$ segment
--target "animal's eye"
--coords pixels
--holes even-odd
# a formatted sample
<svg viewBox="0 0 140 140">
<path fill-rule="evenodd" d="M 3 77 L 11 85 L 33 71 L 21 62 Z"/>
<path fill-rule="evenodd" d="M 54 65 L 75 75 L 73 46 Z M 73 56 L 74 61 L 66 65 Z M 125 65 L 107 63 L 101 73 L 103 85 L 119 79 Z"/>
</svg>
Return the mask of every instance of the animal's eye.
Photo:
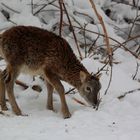
<svg viewBox="0 0 140 140">
<path fill-rule="evenodd" d="M 86 91 L 89 92 L 91 91 L 90 87 L 86 87 Z"/>
</svg>

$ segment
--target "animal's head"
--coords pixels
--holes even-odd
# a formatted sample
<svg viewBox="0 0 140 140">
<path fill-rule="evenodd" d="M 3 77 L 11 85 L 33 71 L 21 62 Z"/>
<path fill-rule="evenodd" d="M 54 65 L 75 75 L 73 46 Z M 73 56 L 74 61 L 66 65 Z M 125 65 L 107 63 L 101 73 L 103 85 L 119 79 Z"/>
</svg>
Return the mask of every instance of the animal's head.
<svg viewBox="0 0 140 140">
<path fill-rule="evenodd" d="M 80 71 L 80 76 L 81 84 L 82 82 L 80 89 L 79 87 L 79 92 L 82 97 L 91 105 L 94 107 L 98 104 L 98 98 L 99 90 L 101 89 L 101 85 L 99 80 L 100 76 L 101 75 L 95 76 L 94 76 L 90 74 L 88 74 L 82 71 Z"/>
</svg>

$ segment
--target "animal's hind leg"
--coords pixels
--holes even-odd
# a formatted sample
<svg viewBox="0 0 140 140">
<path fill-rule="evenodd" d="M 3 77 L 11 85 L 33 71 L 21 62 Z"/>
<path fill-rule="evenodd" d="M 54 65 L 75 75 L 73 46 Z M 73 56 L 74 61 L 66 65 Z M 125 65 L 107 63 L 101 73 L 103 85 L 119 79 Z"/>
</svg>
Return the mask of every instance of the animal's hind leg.
<svg viewBox="0 0 140 140">
<path fill-rule="evenodd" d="M 5 93 L 6 95 L 5 89 L 5 85 L 4 80 L 2 74 L 3 74 L 1 70 L 0 72 L 0 101 L 1 109 L 4 110 L 8 110 L 7 105 L 6 107 L 6 102 Z"/>
<path fill-rule="evenodd" d="M 14 92 L 14 81 L 15 81 L 18 74 L 18 70 L 15 66 L 14 68 L 10 65 L 8 65 L 6 69 L 6 74 L 7 76 L 5 78 L 5 85 L 9 99 L 9 101 L 12 107 L 13 112 L 17 115 L 22 115 L 20 108 L 19 108 L 17 103 L 15 99 Z"/>
<path fill-rule="evenodd" d="M 47 109 L 51 110 L 55 110 L 53 108 L 53 91 L 54 89 L 52 85 L 47 81 L 46 80 L 47 91 L 48 89 L 48 94 L 47 105 Z"/>
</svg>

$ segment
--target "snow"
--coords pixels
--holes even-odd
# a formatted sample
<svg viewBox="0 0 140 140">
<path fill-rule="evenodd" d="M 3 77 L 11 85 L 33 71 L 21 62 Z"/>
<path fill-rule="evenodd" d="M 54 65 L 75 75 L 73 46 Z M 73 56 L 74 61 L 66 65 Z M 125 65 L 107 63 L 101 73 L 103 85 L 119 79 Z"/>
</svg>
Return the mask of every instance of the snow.
<svg viewBox="0 0 140 140">
<path fill-rule="evenodd" d="M 77 103 L 71 98 L 74 97 L 86 103 L 79 94 L 66 95 L 67 102 L 72 116 L 70 119 L 62 119 L 60 99 L 55 90 L 54 97 L 54 104 L 55 112 L 46 109 L 47 94 L 47 90 L 44 82 L 37 76 L 33 82 L 33 77 L 21 74 L 18 79 L 28 84 L 29 85 L 28 89 L 24 90 L 18 85 L 14 87 L 16 99 L 22 111 L 25 116 L 17 116 L 11 111 L 11 107 L 9 103 L 7 103 L 9 109 L 8 111 L 4 111 L 5 115 L 0 115 L 0 140 L 51 140 L 59 139 L 66 140 L 115 140 L 140 140 L 140 91 L 137 91 L 128 95 L 124 98 L 120 100 L 117 97 L 128 91 L 140 88 L 140 83 L 137 81 L 132 79 L 132 77 L 135 73 L 136 69 L 136 64 L 140 62 L 134 58 L 131 54 L 120 49 L 114 52 L 114 61 L 119 62 L 118 64 L 113 64 L 113 72 L 111 85 L 106 95 L 104 95 L 106 88 L 107 88 L 110 76 L 110 67 L 108 67 L 108 71 L 103 71 L 100 79 L 102 87 L 100 94 L 102 99 L 98 111 L 88 106 L 84 106 Z M 35 16 L 31 14 L 30 0 L 20 0 L 22 1 L 14 0 L 0 0 L 0 1 L 12 8 L 20 12 L 20 14 L 10 11 L 10 19 L 18 25 L 30 25 L 44 28 L 50 30 L 59 21 L 59 12 L 53 13 L 52 11 L 48 11 L 48 14 L 45 13 Z M 83 25 L 87 23 L 88 24 L 86 29 L 103 33 L 101 25 L 100 25 L 90 4 L 86 1 L 77 0 L 73 1 L 69 0 L 67 2 L 70 14 L 72 14 L 75 10 L 93 17 L 95 24 L 88 23 L 88 18 L 80 15 L 72 15 Z M 117 40 L 123 43 L 124 39 L 122 37 L 117 35 L 114 28 L 111 24 L 112 23 L 119 27 L 120 20 L 116 21 L 116 23 L 105 15 L 101 7 L 110 5 L 111 0 L 101 1 L 96 0 L 96 5 L 105 22 L 107 29 L 108 35 Z M 104 65 L 98 60 L 92 58 L 86 58 L 82 60 L 83 65 L 91 72 L 95 73 Z M 0 32 L 12 26 L 12 23 L 7 21 L 0 11 Z M 121 11 L 122 5 L 115 8 L 115 12 L 118 11 L 118 16 L 125 17 L 123 16 L 132 17 L 136 11 L 130 14 L 127 10 Z M 78 54 L 75 48 L 71 33 L 67 35 L 65 33 L 65 37 L 71 45 L 77 56 Z M 41 93 L 36 92 L 31 88 L 35 83 L 42 87 Z M 97 38 L 97 35 L 90 33 L 86 34 L 93 40 Z M 63 81 L 66 92 L 72 87 Z M 96 45 L 103 44 L 104 40 L 101 36 Z M 40 17 L 44 17 L 47 22 L 47 25 L 40 21 Z M 5 61 L 1 60 L 0 65 L 2 70 L 5 66 Z M 49 10 L 52 8 L 59 10 L 56 7 L 48 6 Z M 6 9 L 4 6 L 0 5 L 0 9 Z M 80 37 L 79 31 L 77 28 L 76 33 Z M 78 24 L 72 20 L 73 26 Z M 40 3 L 45 3 L 45 0 L 41 0 Z M 39 4 L 39 0 L 33 1 Z M 110 40 L 110 41 L 114 46 L 116 44 Z M 139 70 L 138 72 L 137 79 L 140 75 Z"/>
<path fill-rule="evenodd" d="M 13 140 L 19 140 L 29 139 L 27 140 L 38 139 L 42 140 L 51 139 L 68 139 L 66 140 L 75 139 L 73 140 L 79 139 L 83 140 L 88 138 L 88 140 L 104 140 L 108 139 L 123 140 L 127 139 L 130 140 L 132 139 L 139 140 L 140 136 L 139 132 L 140 128 L 140 104 L 139 100 L 140 96 L 139 92 L 134 93 L 127 96 L 121 101 L 116 98 L 123 92 L 128 91 L 132 89 L 139 88 L 139 83 L 133 81 L 131 77 L 125 71 L 122 67 L 120 69 L 120 65 L 116 65 L 113 69 L 113 77 L 110 89 L 108 95 L 104 96 L 103 94 L 105 89 L 108 82 L 108 76 L 103 75 L 101 78 L 102 86 L 101 94 L 103 99 L 100 106 L 98 111 L 96 111 L 90 107 L 86 107 L 78 104 L 71 99 L 71 96 L 67 95 L 66 96 L 68 103 L 69 108 L 73 116 L 69 119 L 64 120 L 60 111 L 60 101 L 58 96 L 55 92 L 54 96 L 54 100 L 55 112 L 50 111 L 46 109 L 46 99 L 47 91 L 44 83 L 38 80 L 36 83 L 39 83 L 44 90 L 40 93 L 35 92 L 29 87 L 27 90 L 23 91 L 19 86 L 15 86 L 15 94 L 18 102 L 24 113 L 29 115 L 27 116 L 17 116 L 11 113 L 11 108 L 9 111 L 5 111 L 5 113 L 11 115 L 6 117 L 2 115 L 0 117 L 0 122 L 1 126 L 0 131 L 0 139 Z M 82 61 L 86 68 L 92 71 L 96 71 L 96 70 L 100 64 L 88 58 Z M 21 75 L 19 79 L 28 83 L 33 84 L 31 76 Z M 81 100 L 80 96 L 78 94 L 73 96 L 75 96 Z M 65 87 L 67 89 L 70 87 L 66 84 Z"/>
</svg>

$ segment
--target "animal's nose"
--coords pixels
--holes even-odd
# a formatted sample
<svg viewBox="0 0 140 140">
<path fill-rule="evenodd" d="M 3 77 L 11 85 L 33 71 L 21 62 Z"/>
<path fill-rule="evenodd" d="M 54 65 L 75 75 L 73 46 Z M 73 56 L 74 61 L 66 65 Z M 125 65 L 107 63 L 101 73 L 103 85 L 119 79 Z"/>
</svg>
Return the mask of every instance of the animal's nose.
<svg viewBox="0 0 140 140">
<path fill-rule="evenodd" d="M 99 100 L 97 98 L 95 101 L 94 99 L 93 108 L 96 108 L 98 106 Z"/>
</svg>

